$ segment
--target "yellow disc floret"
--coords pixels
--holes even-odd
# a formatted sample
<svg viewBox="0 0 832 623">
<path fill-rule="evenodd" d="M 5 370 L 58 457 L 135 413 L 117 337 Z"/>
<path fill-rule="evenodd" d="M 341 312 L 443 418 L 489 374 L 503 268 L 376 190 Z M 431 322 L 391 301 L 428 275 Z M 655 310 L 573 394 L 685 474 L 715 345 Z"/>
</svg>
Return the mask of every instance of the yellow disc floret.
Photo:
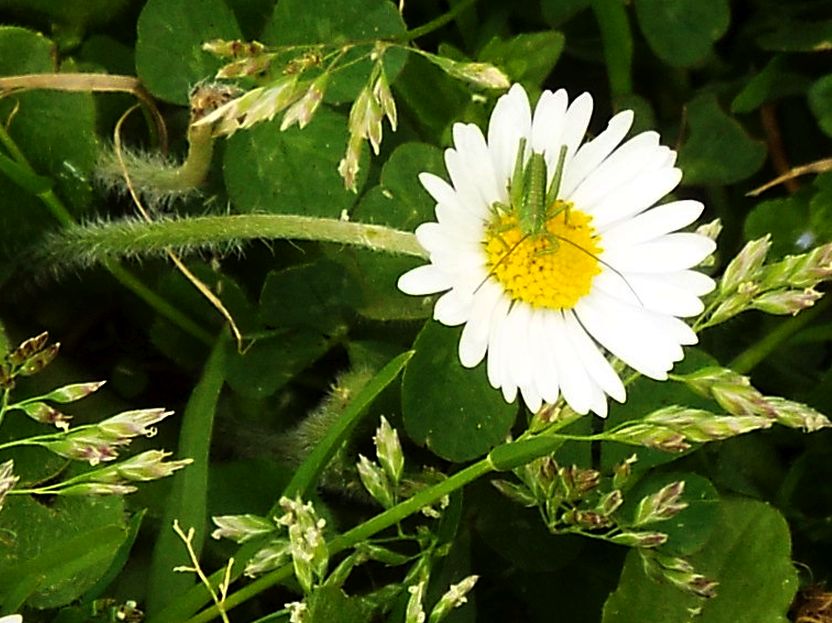
<svg viewBox="0 0 832 623">
<path fill-rule="evenodd" d="M 514 300 L 521 300 L 535 307 L 558 309 L 571 309 L 582 297 L 589 293 L 593 278 L 602 271 L 598 257 L 602 251 L 599 237 L 591 224 L 592 217 L 558 200 L 542 231 L 535 234 L 524 234 L 519 228 L 517 218 L 513 212 L 497 213 L 487 228 L 483 244 L 488 260 L 489 274 L 494 276 Z"/>
</svg>

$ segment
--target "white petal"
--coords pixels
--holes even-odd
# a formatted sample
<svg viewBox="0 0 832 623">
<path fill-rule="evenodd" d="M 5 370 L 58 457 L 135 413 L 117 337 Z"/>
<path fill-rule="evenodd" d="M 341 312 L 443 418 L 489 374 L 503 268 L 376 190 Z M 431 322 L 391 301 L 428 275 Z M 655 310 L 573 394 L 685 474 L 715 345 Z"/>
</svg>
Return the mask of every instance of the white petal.
<svg viewBox="0 0 832 623">
<path fill-rule="evenodd" d="M 505 184 L 498 182 L 487 145 L 479 127 L 473 124 L 464 124 L 458 123 L 453 125 L 453 136 L 457 152 L 461 157 L 468 174 L 468 178 L 476 181 L 480 196 L 485 204 L 489 206 L 495 202 L 503 200 L 505 193 Z"/>
<path fill-rule="evenodd" d="M 591 379 L 602 389 L 604 393 L 612 397 L 619 402 L 624 402 L 626 398 L 626 392 L 621 380 L 606 358 L 602 355 L 598 347 L 582 327 L 573 313 L 565 313 L 564 318 L 573 345 L 583 366 L 587 371 Z"/>
<path fill-rule="evenodd" d="M 504 399 L 509 403 L 514 402 L 517 394 L 517 385 L 513 382 L 512 373 L 510 365 L 511 349 L 511 326 L 509 322 L 509 317 L 513 308 L 513 304 L 500 324 L 500 328 L 497 338 L 499 356 L 495 356 L 495 364 L 498 370 L 497 375 L 501 381 L 498 386 L 502 391 Z"/>
<path fill-rule="evenodd" d="M 505 401 L 510 404 L 516 400 L 517 393 L 518 387 L 508 382 L 500 388 Z"/>
<path fill-rule="evenodd" d="M 629 140 L 617 149 L 594 170 L 593 169 L 567 198 L 585 210 L 594 205 L 621 186 L 647 170 L 655 170 L 663 167 L 669 148 L 660 146 L 658 134 L 654 132 L 644 132 Z"/>
<path fill-rule="evenodd" d="M 574 157 L 565 168 L 561 188 L 561 196 L 569 197 L 578 185 L 611 154 L 624 138 L 632 125 L 634 115 L 631 110 L 625 110 L 611 118 L 606 129 L 594 139 L 580 147 Z"/>
<path fill-rule="evenodd" d="M 554 356 L 547 347 L 545 315 L 554 313 L 552 310 L 538 308 L 533 311 L 529 329 L 531 358 L 533 363 L 533 375 L 536 390 L 546 402 L 552 404 L 556 402 L 559 396 L 559 388 L 557 370 L 555 363 Z"/>
<path fill-rule="evenodd" d="M 410 295 L 421 296 L 427 295 L 450 289 L 452 286 L 452 279 L 445 273 L 432 264 L 427 264 L 415 268 L 405 273 L 399 277 L 397 285 L 400 290 L 405 293 Z"/>
<path fill-rule="evenodd" d="M 568 331 L 561 312 L 557 312 L 548 317 L 552 338 L 552 345 L 560 383 L 560 388 L 565 400 L 576 413 L 583 414 L 587 413 L 591 402 L 592 386 L 584 368 L 580 363 L 577 355 L 569 338 Z"/>
<path fill-rule="evenodd" d="M 465 322 L 469 316 L 473 297 L 456 289 L 453 289 L 443 295 L 438 299 L 434 308 L 434 319 L 448 326 L 456 326 Z"/>
<path fill-rule="evenodd" d="M 565 115 L 567 108 L 568 99 L 565 89 L 560 89 L 554 94 L 548 90 L 543 92 L 537 103 L 534 113 L 531 130 L 531 149 L 539 154 L 551 149 L 554 154 L 553 146 L 560 144 L 560 140 L 564 125 Z"/>
<path fill-rule="evenodd" d="M 668 273 L 665 277 L 676 283 L 681 287 L 700 297 L 713 291 L 716 286 L 715 281 L 706 275 L 694 270 L 686 270 L 672 273 Z"/>
<path fill-rule="evenodd" d="M 621 186 L 602 201 L 587 210 L 593 215 L 593 226 L 597 229 L 602 229 L 617 221 L 634 216 L 652 206 L 676 187 L 681 180 L 682 174 L 680 170 L 675 168 L 666 168 L 661 170 L 648 171 L 635 178 L 630 182 Z"/>
<path fill-rule="evenodd" d="M 510 299 L 503 294 L 494 308 L 490 322 L 487 356 L 487 374 L 489 382 L 494 388 L 500 388 L 504 382 L 502 363 L 503 355 L 502 333 L 511 304 Z"/>
<path fill-rule="evenodd" d="M 592 401 L 590 405 L 590 411 L 602 418 L 606 418 L 608 414 L 608 406 L 607 395 L 602 391 L 599 388 L 598 391 L 594 392 L 592 397 Z"/>
<path fill-rule="evenodd" d="M 713 240 L 703 235 L 692 233 L 671 233 L 647 242 L 629 247 L 623 247 L 605 250 L 603 254 L 603 260 L 621 272 L 662 273 L 690 268 L 697 265 L 715 250 L 716 246 Z"/>
<path fill-rule="evenodd" d="M 418 226 L 415 232 L 416 237 L 420 244 L 424 248 L 430 253 L 439 253 L 450 250 L 465 252 L 480 253 L 480 246 L 479 242 L 456 234 L 460 231 L 447 227 L 435 222 L 427 222 Z"/>
<path fill-rule="evenodd" d="M 508 181 L 513 169 L 520 138 L 529 136 L 531 125 L 531 111 L 527 95 L 522 86 L 515 84 L 507 93 L 499 98 L 492 113 L 488 130 L 488 145 L 498 183 Z"/>
<path fill-rule="evenodd" d="M 533 383 L 529 383 L 520 387 L 521 394 L 526 405 L 530 412 L 535 413 L 540 410 L 543 402 L 541 397 Z"/>
<path fill-rule="evenodd" d="M 667 317 L 629 306 L 598 291 L 593 291 L 590 295 L 583 298 L 574 308 L 582 325 L 598 343 L 636 370 L 654 379 L 664 380 L 673 363 L 681 358 L 682 352 L 678 342 L 665 331 L 657 330 L 658 319 Z"/>
<path fill-rule="evenodd" d="M 634 306 L 642 306 L 649 311 L 681 317 L 691 317 L 703 312 L 704 306 L 697 295 L 664 274 L 630 273 L 619 275 L 611 271 L 604 271 L 593 281 L 593 288 L 597 288 L 608 295 Z"/>
<path fill-rule="evenodd" d="M 435 208 L 435 212 L 438 223 L 443 227 L 448 229 L 460 238 L 472 241 L 481 241 L 483 237 L 485 226 L 485 222 L 480 218 L 471 214 L 469 211 L 455 208 L 444 203 L 438 203 Z"/>
<path fill-rule="evenodd" d="M 463 155 L 453 149 L 446 149 L 445 154 L 445 165 L 461 204 L 474 215 L 486 218 L 490 205 L 484 199 L 479 190 L 479 182 L 469 171 Z"/>
<path fill-rule="evenodd" d="M 529 355 L 529 327 L 531 319 L 531 306 L 522 302 L 515 301 L 508 316 L 506 333 L 507 347 L 506 360 L 509 367 L 509 374 L 513 383 L 519 387 L 529 384 L 533 378 L 532 371 L 532 365 Z"/>
<path fill-rule="evenodd" d="M 485 356 L 487 350 L 491 324 L 491 319 L 502 293 L 502 288 L 492 280 L 487 280 L 474 295 L 471 312 L 463 330 L 459 345 L 459 357 L 463 366 L 470 368 L 479 364 Z"/>
<path fill-rule="evenodd" d="M 419 174 L 418 179 L 427 192 L 434 198 L 437 203 L 444 204 L 454 209 L 464 210 L 453 187 L 443 179 L 431 173 L 424 172 Z"/>
<path fill-rule="evenodd" d="M 567 110 L 564 121 L 562 134 L 558 143 L 549 147 L 546 156 L 547 163 L 556 162 L 562 145 L 567 145 L 567 163 L 574 157 L 585 136 L 593 110 L 593 101 L 589 93 L 583 93 L 574 100 Z"/>
<path fill-rule="evenodd" d="M 653 208 L 629 220 L 621 221 L 617 224 L 602 232 L 602 245 L 606 250 L 623 245 L 633 245 L 652 240 L 658 237 L 685 227 L 695 221 L 701 214 L 704 209 L 704 205 L 698 201 L 690 200 L 683 200 L 669 203 Z"/>
</svg>

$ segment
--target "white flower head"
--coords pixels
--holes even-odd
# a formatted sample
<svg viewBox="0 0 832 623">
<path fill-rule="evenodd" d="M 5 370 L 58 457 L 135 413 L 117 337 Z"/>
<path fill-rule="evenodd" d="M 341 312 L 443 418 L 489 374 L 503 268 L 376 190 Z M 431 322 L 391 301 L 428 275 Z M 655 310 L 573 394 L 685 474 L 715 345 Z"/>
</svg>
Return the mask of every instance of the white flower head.
<svg viewBox="0 0 832 623">
<path fill-rule="evenodd" d="M 416 230 L 417 239 L 430 255 L 430 262 L 399 277 L 398 288 L 412 296 L 445 292 L 436 302 L 433 318 L 448 326 L 464 325 L 458 353 L 463 366 L 474 367 L 487 357 L 488 380 L 511 403 L 519 391 L 531 412 L 562 397 L 577 412 L 607 416 L 607 395 L 622 403 L 626 397 L 624 386 L 606 356 L 610 354 L 651 379 L 664 380 L 676 361 L 683 359 L 683 346 L 697 343 L 696 335 L 681 318 L 695 316 L 704 309 L 699 298 L 713 289 L 714 281 L 692 269 L 715 250 L 715 242 L 704 235 L 676 231 L 693 223 L 705 208 L 699 201 L 683 200 L 654 205 L 678 185 L 683 173 L 674 167 L 676 152 L 660 144 L 657 132 L 643 132 L 622 143 L 633 122 L 632 110 L 615 114 L 604 131 L 584 143 L 594 103 L 586 92 L 569 103 L 566 90 L 544 91 L 533 113 L 525 90 L 517 84 L 495 104 L 486 136 L 473 124 L 456 124 L 453 129 L 454 147 L 444 153 L 451 184 L 428 172 L 420 175 L 421 183 L 436 201 L 436 222 L 423 223 Z"/>
</svg>

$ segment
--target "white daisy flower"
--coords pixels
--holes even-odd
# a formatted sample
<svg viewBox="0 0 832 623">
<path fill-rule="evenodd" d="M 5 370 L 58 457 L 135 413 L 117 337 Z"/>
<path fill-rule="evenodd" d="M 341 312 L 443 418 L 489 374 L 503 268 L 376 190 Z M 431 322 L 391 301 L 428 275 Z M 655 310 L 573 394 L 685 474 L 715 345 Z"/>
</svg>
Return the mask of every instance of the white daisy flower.
<svg viewBox="0 0 832 623">
<path fill-rule="evenodd" d="M 444 153 L 451 184 L 428 172 L 420 175 L 421 183 L 436 201 L 436 222 L 421 224 L 415 237 L 429 253 L 430 262 L 399 277 L 398 288 L 412 296 L 445 292 L 436 302 L 433 318 L 450 327 L 465 324 L 458 349 L 462 365 L 473 368 L 487 357 L 488 380 L 511 403 L 519 391 L 531 412 L 562 397 L 577 412 L 607 416 L 607 395 L 623 403 L 626 389 L 606 356 L 612 355 L 651 379 L 664 380 L 676 361 L 683 359 L 683 346 L 697 343 L 695 332 L 679 318 L 695 316 L 704 309 L 699 298 L 713 289 L 714 280 L 692 269 L 716 249 L 712 240 L 700 234 L 676 232 L 694 222 L 705 208 L 699 201 L 683 200 L 653 206 L 679 184 L 683 173 L 674 166 L 676 152 L 659 144 L 659 134 L 648 130 L 622 143 L 633 122 L 633 111 L 619 112 L 596 138 L 583 143 L 594 103 L 586 92 L 569 103 L 565 90 L 543 92 L 533 114 L 525 90 L 517 84 L 495 104 L 486 139 L 475 124 L 456 124 L 453 129 L 454 147 Z"/>
</svg>

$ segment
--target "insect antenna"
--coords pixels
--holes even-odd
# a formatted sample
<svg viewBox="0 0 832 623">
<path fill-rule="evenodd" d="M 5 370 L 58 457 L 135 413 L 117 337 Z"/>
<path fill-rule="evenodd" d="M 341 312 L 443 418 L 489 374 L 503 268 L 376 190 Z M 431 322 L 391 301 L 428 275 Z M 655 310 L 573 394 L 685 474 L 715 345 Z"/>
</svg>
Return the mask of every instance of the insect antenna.
<svg viewBox="0 0 832 623">
<path fill-rule="evenodd" d="M 488 279 L 495 275 L 497 270 L 520 245 L 528 238 L 530 234 L 526 234 L 510 247 L 493 266 L 484 279 L 480 283 L 474 291 L 474 293 L 478 292 L 481 287 L 488 281 Z"/>
<path fill-rule="evenodd" d="M 613 266 L 582 246 L 567 238 L 556 234 L 550 234 L 559 240 L 568 243 L 580 251 L 588 255 L 617 275 L 624 283 L 642 307 L 644 307 L 644 305 L 637 293 L 623 274 Z"/>
</svg>

